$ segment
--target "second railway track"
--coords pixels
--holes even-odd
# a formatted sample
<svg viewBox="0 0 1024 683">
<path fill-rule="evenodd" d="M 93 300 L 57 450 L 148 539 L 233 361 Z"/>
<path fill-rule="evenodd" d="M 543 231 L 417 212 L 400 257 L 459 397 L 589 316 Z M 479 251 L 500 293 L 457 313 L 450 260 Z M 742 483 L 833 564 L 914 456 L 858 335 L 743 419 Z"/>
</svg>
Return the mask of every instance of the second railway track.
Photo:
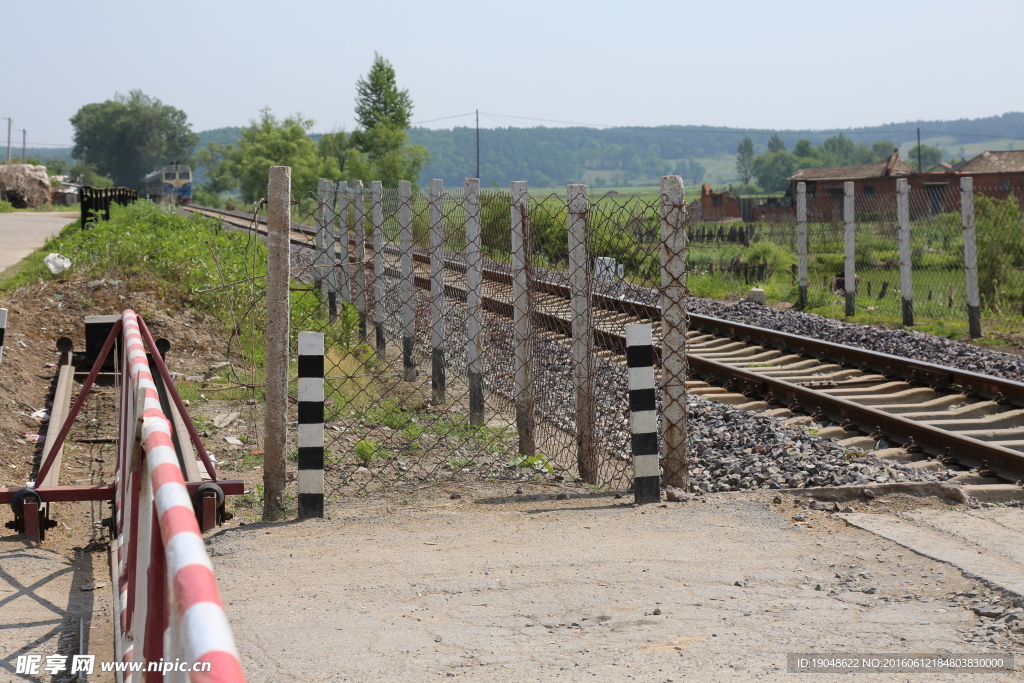
<svg viewBox="0 0 1024 683">
<path fill-rule="evenodd" d="M 923 461 L 928 457 L 981 470 L 982 474 L 1008 481 L 1024 479 L 1024 383 L 691 313 L 687 357 L 693 380 L 687 383 L 690 393 L 753 410 L 762 410 L 783 417 L 836 423 L 818 434 L 843 439 L 844 445 L 875 451 L 881 457 Z M 596 293 L 592 297 L 595 346 L 606 356 L 622 356 L 625 351 L 624 326 L 633 322 L 652 322 L 656 341 L 660 336 L 660 308 L 649 304 Z M 535 280 L 532 298 L 534 322 L 549 331 L 567 337 L 571 334 L 568 286 L 540 278 Z M 483 307 L 494 315 L 513 316 L 511 276 L 496 263 L 484 268 Z M 446 296 L 465 299 L 464 261 L 448 258 L 445 271 Z M 252 229 L 252 216 L 195 206 L 189 210 L 211 215 L 242 229 Z M 429 290 L 428 257 L 426 249 L 414 250 L 416 286 Z M 293 222 L 293 244 L 312 248 L 315 228 Z M 385 267 L 393 277 L 398 275 L 395 249 L 389 248 Z M 880 441 L 892 448 L 875 449 Z"/>
</svg>

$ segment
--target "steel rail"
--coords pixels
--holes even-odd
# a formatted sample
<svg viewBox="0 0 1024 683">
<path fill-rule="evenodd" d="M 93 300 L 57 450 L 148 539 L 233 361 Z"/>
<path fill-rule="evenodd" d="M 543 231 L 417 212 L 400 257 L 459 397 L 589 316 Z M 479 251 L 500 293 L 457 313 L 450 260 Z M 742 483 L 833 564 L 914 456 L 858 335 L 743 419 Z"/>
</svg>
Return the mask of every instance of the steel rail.
<svg viewBox="0 0 1024 683">
<path fill-rule="evenodd" d="M 1024 453 L 918 422 L 868 406 L 826 394 L 809 387 L 687 353 L 689 367 L 699 376 L 715 381 L 729 381 L 745 390 L 741 393 L 760 394 L 792 409 L 819 413 L 837 422 L 855 426 L 866 433 L 883 432 L 894 442 L 902 442 L 932 455 L 953 457 L 968 467 L 984 465 L 1012 481 L 1024 476 Z M 697 314 L 689 314 L 691 329 L 761 345 L 823 361 L 830 361 L 937 389 L 959 389 L 967 394 L 1024 407 L 1024 383 L 906 358 Z M 660 306 L 593 293 L 593 306 L 597 309 L 629 314 L 652 322 L 661 320 Z M 571 320 L 536 309 L 533 313 L 534 322 L 553 332 L 571 337 Z M 625 336 L 595 327 L 594 340 L 599 347 L 621 354 L 625 353 Z M 534 279 L 534 291 L 570 299 L 569 286 L 541 279 Z M 513 304 L 491 296 L 483 296 L 484 309 L 503 317 L 512 317 Z M 484 267 L 483 278 L 494 283 L 511 284 L 512 274 Z M 445 283 L 445 295 L 465 301 L 466 290 L 450 283 Z M 429 289 L 430 278 L 416 274 L 416 287 Z M 451 270 L 466 270 L 463 262 L 445 259 Z M 415 252 L 412 257 L 417 263 L 430 263 L 427 254 Z M 384 272 L 397 278 L 399 273 L 389 266 Z"/>
</svg>

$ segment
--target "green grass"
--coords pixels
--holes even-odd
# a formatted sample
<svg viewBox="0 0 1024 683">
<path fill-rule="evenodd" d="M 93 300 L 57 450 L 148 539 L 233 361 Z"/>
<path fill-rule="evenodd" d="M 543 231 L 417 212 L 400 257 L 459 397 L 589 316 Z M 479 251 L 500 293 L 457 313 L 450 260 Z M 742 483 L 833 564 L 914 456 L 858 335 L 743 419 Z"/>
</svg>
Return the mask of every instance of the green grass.
<svg viewBox="0 0 1024 683">
<path fill-rule="evenodd" d="M 367 466 L 376 461 L 387 457 L 387 450 L 376 440 L 371 438 L 367 438 L 356 442 L 353 448 L 353 453 L 356 458 L 362 465 Z"/>
</svg>

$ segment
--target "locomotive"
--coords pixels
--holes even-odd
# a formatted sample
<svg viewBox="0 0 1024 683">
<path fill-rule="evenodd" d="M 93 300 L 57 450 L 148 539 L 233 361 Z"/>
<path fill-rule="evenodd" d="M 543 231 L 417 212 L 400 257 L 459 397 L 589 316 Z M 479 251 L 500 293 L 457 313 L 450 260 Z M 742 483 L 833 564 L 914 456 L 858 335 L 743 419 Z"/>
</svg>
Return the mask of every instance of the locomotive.
<svg viewBox="0 0 1024 683">
<path fill-rule="evenodd" d="M 178 204 L 190 204 L 192 200 L 192 175 L 190 167 L 186 163 L 174 161 L 167 164 L 161 168 L 145 176 L 145 189 L 150 200 L 159 202 L 165 200 Z"/>
</svg>

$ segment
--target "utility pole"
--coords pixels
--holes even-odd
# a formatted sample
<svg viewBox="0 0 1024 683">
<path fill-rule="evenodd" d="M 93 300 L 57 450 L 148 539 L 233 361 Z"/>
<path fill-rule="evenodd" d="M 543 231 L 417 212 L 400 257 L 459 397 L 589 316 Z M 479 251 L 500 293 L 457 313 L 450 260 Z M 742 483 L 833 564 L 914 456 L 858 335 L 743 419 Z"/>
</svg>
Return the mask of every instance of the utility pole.
<svg viewBox="0 0 1024 683">
<path fill-rule="evenodd" d="M 919 173 L 923 173 L 921 145 L 920 129 L 918 126 L 917 131 L 917 151 L 919 167 Z"/>
<path fill-rule="evenodd" d="M 20 130 L 23 134 L 23 153 L 22 164 L 25 164 L 27 160 L 26 151 L 26 145 L 27 131 L 24 129 Z"/>
<path fill-rule="evenodd" d="M 11 145 L 12 123 L 12 119 L 9 117 L 7 117 L 8 123 L 7 148 L 7 154 L 6 163 L 9 165 L 11 162 Z"/>
<path fill-rule="evenodd" d="M 475 178 L 480 179 L 480 142 L 479 119 L 479 111 L 477 108 L 476 113 L 476 173 Z"/>
</svg>

